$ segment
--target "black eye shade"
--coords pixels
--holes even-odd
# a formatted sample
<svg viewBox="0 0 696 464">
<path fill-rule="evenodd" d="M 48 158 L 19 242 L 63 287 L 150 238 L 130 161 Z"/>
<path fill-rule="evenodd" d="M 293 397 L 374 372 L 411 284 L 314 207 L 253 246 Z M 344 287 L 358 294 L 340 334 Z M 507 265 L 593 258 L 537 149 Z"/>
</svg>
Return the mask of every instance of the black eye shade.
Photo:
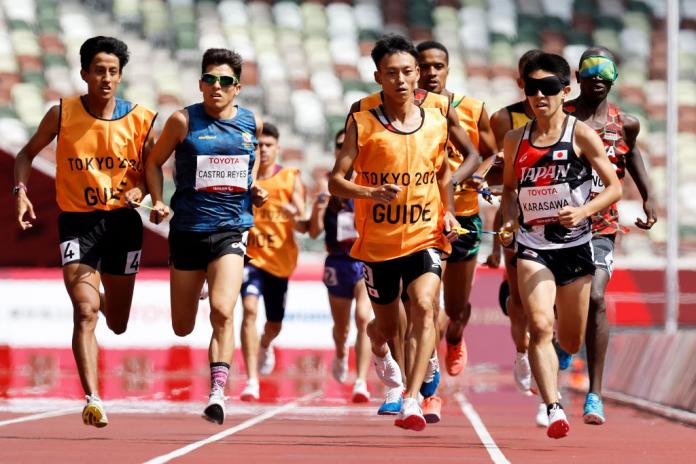
<svg viewBox="0 0 696 464">
<path fill-rule="evenodd" d="M 524 92 L 526 96 L 535 96 L 539 90 L 543 95 L 548 96 L 557 95 L 566 86 L 557 76 L 551 76 L 540 79 L 535 79 L 529 77 L 525 78 L 525 83 Z"/>
</svg>

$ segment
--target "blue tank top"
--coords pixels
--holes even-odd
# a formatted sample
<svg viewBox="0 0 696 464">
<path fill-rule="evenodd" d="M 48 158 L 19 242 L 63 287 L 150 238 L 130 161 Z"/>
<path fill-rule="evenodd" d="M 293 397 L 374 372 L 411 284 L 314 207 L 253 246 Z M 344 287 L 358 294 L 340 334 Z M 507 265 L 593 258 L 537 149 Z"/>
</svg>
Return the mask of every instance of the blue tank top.
<svg viewBox="0 0 696 464">
<path fill-rule="evenodd" d="M 175 149 L 175 178 L 176 190 L 171 201 L 171 207 L 174 213 L 170 226 L 177 231 L 212 232 L 239 229 L 247 229 L 253 226 L 252 204 L 249 190 L 252 184 L 252 169 L 255 163 L 256 125 L 253 113 L 245 108 L 237 107 L 237 114 L 231 119 L 221 120 L 210 117 L 205 111 L 202 102 L 187 107 L 189 128 L 187 136 Z"/>
<path fill-rule="evenodd" d="M 344 213 L 354 213 L 354 204 L 352 199 L 345 200 L 341 201 L 342 207 L 338 210 L 332 207 L 338 199 L 332 196 L 330 203 L 325 212 L 324 220 L 325 242 L 327 250 L 330 255 L 344 255 L 348 256 L 351 248 L 355 240 L 354 238 L 340 241 L 338 235 L 339 226 L 338 222 L 339 214 Z"/>
</svg>

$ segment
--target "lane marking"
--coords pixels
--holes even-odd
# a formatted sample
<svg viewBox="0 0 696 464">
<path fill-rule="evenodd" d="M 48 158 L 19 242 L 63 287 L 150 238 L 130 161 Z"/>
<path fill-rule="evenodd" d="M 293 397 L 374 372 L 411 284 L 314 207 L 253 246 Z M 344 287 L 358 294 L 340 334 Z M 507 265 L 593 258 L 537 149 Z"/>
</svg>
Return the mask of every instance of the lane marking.
<svg viewBox="0 0 696 464">
<path fill-rule="evenodd" d="M 164 455 L 156 457 L 145 462 L 145 464 L 160 464 L 165 463 L 189 453 L 208 444 L 213 443 L 264 421 L 284 412 L 297 408 L 302 403 L 311 400 L 321 395 L 322 391 L 318 390 L 291 402 L 275 408 L 216 434 L 202 440 L 195 442 Z"/>
<path fill-rule="evenodd" d="M 35 414 L 11 419 L 2 421 L 0 421 L 0 427 L 14 424 L 19 423 L 32 421 L 61 416 L 80 412 L 82 408 L 69 408 L 67 409 L 63 409 Z"/>
<path fill-rule="evenodd" d="M 474 428 L 480 440 L 488 452 L 492 460 L 496 464 L 510 464 L 510 462 L 504 455 L 495 442 L 485 426 L 483 422 L 471 403 L 466 398 L 463 393 L 457 392 L 453 395 L 459 404 L 462 411 Z"/>
</svg>

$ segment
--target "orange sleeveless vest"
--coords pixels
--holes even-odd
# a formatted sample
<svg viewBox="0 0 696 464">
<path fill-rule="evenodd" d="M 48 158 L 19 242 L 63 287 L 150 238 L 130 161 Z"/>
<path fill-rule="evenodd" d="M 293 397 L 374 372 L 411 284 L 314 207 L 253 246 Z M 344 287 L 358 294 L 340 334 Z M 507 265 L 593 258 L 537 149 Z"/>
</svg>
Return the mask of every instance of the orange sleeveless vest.
<svg viewBox="0 0 696 464">
<path fill-rule="evenodd" d="M 397 184 L 404 189 L 395 200 L 388 204 L 366 199 L 355 199 L 355 223 L 359 236 L 351 250 L 351 257 L 367 262 L 379 262 L 406 256 L 427 248 L 436 248 L 448 253 L 452 248 L 443 234 L 443 208 L 437 184 L 437 172 L 445 161 L 445 150 L 448 132 L 446 119 L 437 108 L 420 108 L 424 118 L 421 127 L 412 133 L 407 134 L 388 129 L 385 124 L 389 124 L 379 108 L 353 114 L 357 130 L 357 153 L 353 166 L 356 176 L 354 182 L 360 185 L 373 187 L 389 183 Z"/>
<path fill-rule="evenodd" d="M 57 204 L 62 211 L 71 212 L 87 212 L 97 210 L 114 210 L 125 206 L 125 192 L 137 185 L 144 173 L 144 163 L 142 157 L 142 149 L 156 117 L 156 112 L 136 104 L 127 115 L 115 120 L 105 120 L 97 118 L 88 113 L 79 96 L 61 99 L 60 108 L 60 124 L 57 142 L 56 157 L 56 190 Z"/>
<path fill-rule="evenodd" d="M 269 192 L 268 200 L 261 208 L 254 208 L 254 226 L 249 232 L 247 248 L 247 254 L 252 260 L 251 264 L 277 277 L 286 278 L 290 276 L 296 267 L 298 255 L 298 247 L 294 239 L 293 224 L 291 219 L 283 209 L 282 206 L 290 203 L 299 171 L 295 168 L 282 168 L 269 178 L 265 179 L 257 179 L 256 184 Z"/>
<path fill-rule="evenodd" d="M 478 147 L 480 138 L 478 125 L 483 108 L 483 102 L 479 100 L 461 95 L 454 95 L 452 106 L 456 112 L 460 123 L 467 132 L 473 146 Z M 479 212 L 478 195 L 477 191 L 465 190 L 463 184 L 459 184 L 455 190 L 454 195 L 454 205 L 456 216 L 471 216 Z M 448 160 L 450 167 L 453 173 L 459 167 L 464 160 L 463 155 L 456 150 L 450 141 L 448 148 Z"/>
</svg>

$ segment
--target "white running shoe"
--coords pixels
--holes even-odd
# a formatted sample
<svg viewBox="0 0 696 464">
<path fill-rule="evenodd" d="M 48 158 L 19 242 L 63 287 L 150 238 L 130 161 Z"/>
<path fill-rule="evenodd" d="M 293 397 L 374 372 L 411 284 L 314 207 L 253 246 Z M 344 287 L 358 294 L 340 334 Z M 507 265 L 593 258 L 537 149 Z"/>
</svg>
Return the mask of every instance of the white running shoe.
<svg viewBox="0 0 696 464">
<path fill-rule="evenodd" d="M 399 365 L 398 365 L 389 352 L 385 356 L 381 358 L 373 354 L 373 361 L 377 375 L 386 387 L 393 388 L 402 387 L 402 377 Z"/>
<path fill-rule="evenodd" d="M 357 379 L 354 385 L 352 393 L 352 403 L 364 403 L 369 402 L 370 398 L 370 394 L 368 390 L 367 385 L 365 381 L 361 379 Z"/>
<path fill-rule="evenodd" d="M 348 362 L 348 357 L 347 355 L 343 358 L 334 357 L 332 365 L 332 375 L 336 381 L 342 384 L 346 382 L 348 375 L 348 369 L 349 371 Z"/>
<path fill-rule="evenodd" d="M 401 411 L 397 417 L 394 424 L 399 427 L 406 429 L 417 431 L 423 431 L 426 425 L 426 422 L 420 406 L 415 398 L 403 398 L 402 407 Z"/>
<path fill-rule="evenodd" d="M 514 380 L 519 391 L 528 396 L 532 395 L 531 389 L 532 383 L 532 374 L 527 352 L 523 353 L 516 352 L 516 356 L 513 371 Z"/>
<path fill-rule="evenodd" d="M 266 348 L 260 345 L 259 347 L 258 362 L 258 366 L 259 374 L 263 375 L 267 375 L 271 374 L 275 366 L 275 354 L 272 346 L 270 345 Z"/>
<path fill-rule="evenodd" d="M 542 401 L 538 406 L 535 418 L 537 426 L 546 428 L 549 424 L 549 420 L 545 404 Z"/>
<path fill-rule="evenodd" d="M 82 414 L 83 423 L 86 425 L 92 425 L 98 428 L 104 427 L 108 425 L 108 420 L 102 401 L 98 396 L 93 394 L 86 396 L 87 403 L 83 409 Z"/>
<path fill-rule="evenodd" d="M 208 421 L 214 423 L 221 424 L 224 422 L 225 412 L 225 399 L 224 392 L 221 388 L 217 388 L 212 390 L 209 396 L 209 400 L 202 417 Z"/>
<path fill-rule="evenodd" d="M 259 382 L 257 378 L 249 378 L 246 382 L 245 386 L 240 396 L 240 400 L 245 402 L 258 401 L 260 397 L 259 390 Z"/>
<path fill-rule="evenodd" d="M 567 436 L 570 428 L 567 418 L 563 409 L 559 403 L 555 403 L 549 411 L 548 416 L 549 424 L 547 430 L 547 436 L 551 438 L 558 439 Z"/>
</svg>

